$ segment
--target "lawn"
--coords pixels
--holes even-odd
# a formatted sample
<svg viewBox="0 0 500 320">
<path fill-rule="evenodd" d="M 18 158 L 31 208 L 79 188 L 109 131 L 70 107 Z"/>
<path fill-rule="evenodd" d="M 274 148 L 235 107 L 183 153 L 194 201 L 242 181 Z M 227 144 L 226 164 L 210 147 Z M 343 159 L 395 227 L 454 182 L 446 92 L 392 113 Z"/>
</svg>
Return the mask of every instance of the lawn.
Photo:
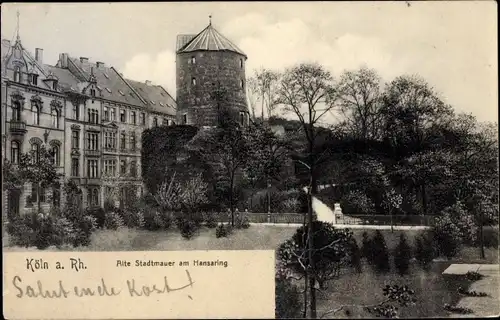
<svg viewBox="0 0 500 320">
<path fill-rule="evenodd" d="M 366 305 L 378 303 L 383 300 L 382 289 L 386 284 L 407 284 L 415 290 L 419 305 L 401 309 L 400 317 L 417 317 L 446 316 L 450 314 L 442 309 L 445 303 L 452 305 L 456 304 L 459 299 L 457 292 L 459 286 L 466 288 L 471 284 L 466 281 L 443 276 L 442 272 L 452 263 L 498 263 L 498 252 L 497 247 L 486 248 L 486 260 L 479 259 L 479 248 L 464 247 L 454 260 L 439 260 L 434 262 L 430 271 L 423 271 L 413 263 L 409 275 L 402 277 L 393 273 L 382 275 L 374 273 L 369 266 L 363 266 L 363 272 L 359 274 L 348 271 L 339 278 L 331 283 L 325 291 L 320 293 L 318 297 L 318 315 L 341 305 Z M 215 229 L 201 229 L 198 235 L 190 240 L 184 240 L 178 232 L 134 230 L 126 228 L 114 231 L 106 230 L 99 230 L 92 235 L 91 243 L 88 247 L 65 249 L 81 251 L 112 251 L 201 250 L 272 250 L 277 249 L 279 245 L 292 236 L 296 228 L 288 226 L 275 226 L 253 225 L 249 229 L 237 230 L 228 238 L 215 238 Z M 404 232 L 410 242 L 413 246 L 415 236 L 423 231 L 411 230 L 399 231 L 381 230 L 388 247 L 391 252 L 398 242 L 400 233 Z M 330 317 L 350 318 L 373 317 L 360 307 L 349 307 Z M 353 230 L 354 235 L 360 247 L 363 230 Z M 4 250 L 26 250 L 26 248 L 4 248 Z M 370 229 L 369 234 L 375 232 Z M 492 233 L 498 233 L 497 229 Z"/>
</svg>

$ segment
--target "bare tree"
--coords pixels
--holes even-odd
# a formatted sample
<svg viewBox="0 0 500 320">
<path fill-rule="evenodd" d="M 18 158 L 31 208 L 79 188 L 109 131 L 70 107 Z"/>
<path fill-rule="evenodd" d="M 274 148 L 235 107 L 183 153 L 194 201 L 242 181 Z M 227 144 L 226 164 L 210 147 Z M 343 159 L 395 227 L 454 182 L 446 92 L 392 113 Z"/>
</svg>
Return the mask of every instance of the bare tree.
<svg viewBox="0 0 500 320">
<path fill-rule="evenodd" d="M 285 111 L 296 115 L 301 124 L 307 143 L 308 152 L 307 155 L 307 163 L 302 163 L 309 169 L 308 207 L 307 224 L 309 229 L 307 242 L 309 259 L 307 269 L 308 287 L 310 294 L 310 318 L 317 318 L 316 305 L 316 276 L 313 270 L 315 270 L 312 255 L 314 246 L 312 235 L 313 235 L 312 228 L 313 223 L 312 196 L 316 190 L 315 173 L 317 157 L 314 153 L 318 135 L 318 131 L 315 127 L 324 116 L 335 108 L 336 92 L 332 75 L 320 65 L 316 64 L 301 64 L 285 71 L 280 80 L 280 84 L 278 92 L 278 102 L 283 105 Z"/>
<path fill-rule="evenodd" d="M 247 79 L 246 86 L 247 90 L 247 94 L 249 105 L 249 109 L 252 119 L 255 120 L 256 118 L 256 113 L 257 103 L 259 99 L 260 91 L 257 81 L 258 80 L 254 77 Z"/>
<path fill-rule="evenodd" d="M 278 100 L 279 74 L 269 69 L 262 68 L 255 71 L 255 75 L 247 81 L 247 85 L 249 96 L 251 112 L 256 112 L 257 104 L 259 101 L 261 105 L 261 118 L 264 119 L 264 114 L 267 113 L 267 117 L 271 117 L 279 105 Z"/>
<path fill-rule="evenodd" d="M 345 122 L 350 132 L 357 138 L 364 139 L 374 139 L 379 138 L 381 128 L 380 117 L 381 79 L 375 70 L 363 67 L 355 71 L 345 71 L 342 75 L 338 86 L 340 109 L 345 117 Z"/>
</svg>

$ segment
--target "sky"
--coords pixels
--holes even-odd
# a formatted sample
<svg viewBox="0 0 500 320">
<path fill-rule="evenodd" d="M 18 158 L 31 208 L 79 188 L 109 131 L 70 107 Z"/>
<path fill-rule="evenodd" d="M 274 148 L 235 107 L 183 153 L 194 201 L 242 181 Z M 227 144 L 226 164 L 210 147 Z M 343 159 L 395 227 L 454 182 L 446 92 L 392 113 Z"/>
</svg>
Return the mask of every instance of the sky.
<svg viewBox="0 0 500 320">
<path fill-rule="evenodd" d="M 20 14 L 20 34 L 23 45 L 32 53 L 37 48 L 44 48 L 44 63 L 55 64 L 60 53 L 65 52 L 76 57 L 87 57 L 92 61 L 102 61 L 115 67 L 128 78 L 141 81 L 149 80 L 165 87 L 175 97 L 175 44 L 177 34 L 196 34 L 207 26 L 211 14 L 213 26 L 243 50 L 248 56 L 246 67 L 247 75 L 262 67 L 279 70 L 304 62 L 318 62 L 338 77 L 342 72 L 365 66 L 375 69 L 386 82 L 404 74 L 418 74 L 428 81 L 442 97 L 459 112 L 473 113 L 480 121 L 498 121 L 498 91 L 497 10 L 495 1 L 379 2 L 354 1 L 350 2 L 176 2 L 163 3 L 15 4 L 2 4 L 1 38 L 15 39 L 18 9 Z"/>
</svg>

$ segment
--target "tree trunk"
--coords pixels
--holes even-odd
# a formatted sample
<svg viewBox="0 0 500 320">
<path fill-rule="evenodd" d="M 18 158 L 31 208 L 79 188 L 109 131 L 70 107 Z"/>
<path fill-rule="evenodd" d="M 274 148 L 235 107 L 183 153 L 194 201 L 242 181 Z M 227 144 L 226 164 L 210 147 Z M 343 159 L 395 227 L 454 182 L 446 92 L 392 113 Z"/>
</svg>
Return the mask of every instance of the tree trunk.
<svg viewBox="0 0 500 320">
<path fill-rule="evenodd" d="M 301 317 L 306 318 L 307 318 L 308 300 L 308 288 L 309 284 L 308 280 L 307 271 L 304 277 L 304 282 L 305 285 L 304 290 L 304 301 L 303 316 Z"/>
<path fill-rule="evenodd" d="M 270 178 L 269 178 L 266 173 L 267 187 L 267 211 L 269 215 L 271 212 L 271 200 L 270 191 L 271 183 Z"/>
<path fill-rule="evenodd" d="M 229 197 L 230 203 L 231 221 L 231 226 L 234 227 L 234 211 L 233 198 L 234 180 L 234 175 L 231 175 L 230 180 L 230 193 Z"/>
<path fill-rule="evenodd" d="M 422 200 L 423 212 L 425 216 L 427 213 L 427 201 L 426 188 L 425 183 L 423 183 L 421 188 L 422 194 Z"/>
<path fill-rule="evenodd" d="M 479 238 L 480 236 L 480 255 L 481 259 L 485 259 L 484 240 L 483 233 L 484 217 L 482 208 L 481 204 L 479 204 L 480 216 L 480 233 Z"/>
<path fill-rule="evenodd" d="M 315 268 L 313 257 L 313 250 L 314 246 L 313 241 L 313 216 L 312 201 L 313 181 L 312 170 L 310 170 L 310 180 L 308 196 L 308 259 L 309 263 L 308 267 L 309 277 L 310 303 L 310 318 L 315 319 L 316 317 L 316 301 L 315 276 L 314 272 Z"/>
</svg>

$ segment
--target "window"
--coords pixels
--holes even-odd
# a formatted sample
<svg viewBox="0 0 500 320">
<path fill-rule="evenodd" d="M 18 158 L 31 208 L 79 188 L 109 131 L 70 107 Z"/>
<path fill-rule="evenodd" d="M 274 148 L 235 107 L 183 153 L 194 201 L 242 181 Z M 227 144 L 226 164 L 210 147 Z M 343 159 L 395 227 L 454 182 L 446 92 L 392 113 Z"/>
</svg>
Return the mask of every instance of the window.
<svg viewBox="0 0 500 320">
<path fill-rule="evenodd" d="M 116 149 L 116 133 L 114 132 L 105 132 L 104 148 L 107 150 L 112 150 Z"/>
<path fill-rule="evenodd" d="M 125 110 L 121 109 L 120 112 L 120 121 L 122 122 L 126 122 L 126 115 Z"/>
<path fill-rule="evenodd" d="M 191 59 L 191 63 L 194 64 L 196 63 L 196 59 L 195 56 L 192 56 Z"/>
<path fill-rule="evenodd" d="M 12 116 L 11 120 L 14 121 L 20 121 L 21 119 L 21 103 L 18 101 L 14 101 L 12 104 Z"/>
<path fill-rule="evenodd" d="M 14 74 L 14 82 L 21 82 L 21 74 L 20 67 L 15 67 Z"/>
<path fill-rule="evenodd" d="M 98 147 L 98 133 L 90 132 L 88 133 L 87 134 L 87 150 L 96 150 L 100 149 Z"/>
<path fill-rule="evenodd" d="M 120 135 L 120 148 L 123 150 L 127 149 L 126 148 L 126 136 L 125 132 L 122 132 Z"/>
<path fill-rule="evenodd" d="M 120 163 L 120 174 L 125 175 L 126 173 L 126 162 L 125 160 L 121 160 Z"/>
<path fill-rule="evenodd" d="M 104 107 L 104 121 L 109 121 L 109 107 Z"/>
<path fill-rule="evenodd" d="M 88 122 L 95 124 L 97 124 L 99 123 L 98 118 L 98 111 L 97 109 L 93 109 L 89 108 L 87 111 L 88 117 Z"/>
<path fill-rule="evenodd" d="M 135 133 L 131 133 L 130 138 L 130 148 L 133 152 L 134 151 L 136 150 L 136 138 Z"/>
<path fill-rule="evenodd" d="M 146 124 L 145 117 L 145 113 L 141 113 L 140 116 L 140 120 L 142 125 L 145 125 Z"/>
<path fill-rule="evenodd" d="M 19 163 L 20 149 L 20 145 L 18 141 L 12 141 L 11 144 L 11 161 L 14 165 L 15 164 Z"/>
<path fill-rule="evenodd" d="M 91 206 L 98 206 L 99 204 L 99 188 L 93 187 L 95 188 L 88 188 L 88 196 L 87 194 L 88 200 L 88 205 Z"/>
<path fill-rule="evenodd" d="M 35 86 L 37 86 L 38 80 L 38 75 L 36 74 L 30 74 L 29 77 L 29 83 Z"/>
<path fill-rule="evenodd" d="M 137 175 L 137 166 L 135 161 L 131 161 L 130 166 L 130 174 L 132 177 L 136 177 Z"/>
<path fill-rule="evenodd" d="M 53 90 L 57 90 L 58 81 L 57 83 L 57 81 L 53 81 Z"/>
<path fill-rule="evenodd" d="M 153 122 L 153 126 L 157 127 L 158 125 L 158 121 L 157 117 L 154 117 Z"/>
<path fill-rule="evenodd" d="M 34 143 L 31 145 L 32 159 L 36 162 L 40 161 L 39 160 L 40 152 L 40 145 L 38 143 Z"/>
<path fill-rule="evenodd" d="M 243 60 L 244 59 L 240 59 L 240 68 L 243 68 L 244 65 Z"/>
<path fill-rule="evenodd" d="M 131 114 L 131 120 L 132 124 L 134 124 L 135 126 L 136 122 L 136 113 L 135 111 L 131 111 L 130 116 Z"/>
<path fill-rule="evenodd" d="M 243 90 L 244 86 L 244 80 L 240 80 L 240 88 L 242 88 Z"/>
<path fill-rule="evenodd" d="M 79 163 L 80 163 L 78 158 L 72 158 L 71 167 L 71 175 L 74 177 L 78 177 L 79 175 Z"/>
<path fill-rule="evenodd" d="M 90 92 L 91 96 L 94 97 L 95 97 L 96 93 L 95 89 L 91 89 Z"/>
<path fill-rule="evenodd" d="M 104 160 L 104 171 L 106 175 L 111 176 L 116 176 L 116 161 L 114 160 Z"/>
<path fill-rule="evenodd" d="M 52 162 L 55 166 L 59 166 L 60 164 L 60 150 L 59 146 L 53 146 L 50 152 L 51 152 L 52 158 Z"/>
<path fill-rule="evenodd" d="M 241 126 L 244 126 L 245 124 L 245 114 L 244 112 L 240 112 L 239 115 L 239 121 Z"/>
<path fill-rule="evenodd" d="M 110 119 L 111 121 L 115 121 L 116 119 L 116 110 L 115 108 L 111 108 L 110 111 Z"/>
<path fill-rule="evenodd" d="M 96 178 L 99 176 L 98 173 L 98 160 L 93 159 L 89 159 L 87 162 L 87 176 L 90 178 Z"/>
<path fill-rule="evenodd" d="M 193 77 L 192 80 L 192 84 L 193 86 L 196 85 L 196 78 Z"/>
<path fill-rule="evenodd" d="M 79 147 L 79 139 L 80 141 L 79 135 L 79 131 L 75 130 L 73 130 L 72 133 L 72 148 L 78 149 Z"/>
<path fill-rule="evenodd" d="M 184 125 L 188 124 L 187 123 L 187 114 L 184 114 L 182 120 Z"/>
<path fill-rule="evenodd" d="M 40 123 L 40 109 L 37 103 L 36 102 L 32 102 L 32 106 L 33 122 L 34 125 L 39 125 Z"/>
<path fill-rule="evenodd" d="M 51 114 L 52 122 L 52 126 L 55 128 L 59 128 L 59 111 L 56 109 L 52 109 Z"/>
<path fill-rule="evenodd" d="M 80 109 L 78 104 L 73 104 L 73 117 L 75 120 L 79 120 L 79 113 L 80 113 L 79 111 Z"/>
<path fill-rule="evenodd" d="M 46 192 L 45 188 L 37 188 L 39 187 L 35 184 L 32 184 L 31 196 L 30 201 L 32 203 L 37 203 L 39 200 L 41 203 L 46 202 L 46 198 L 45 196 Z"/>
</svg>

